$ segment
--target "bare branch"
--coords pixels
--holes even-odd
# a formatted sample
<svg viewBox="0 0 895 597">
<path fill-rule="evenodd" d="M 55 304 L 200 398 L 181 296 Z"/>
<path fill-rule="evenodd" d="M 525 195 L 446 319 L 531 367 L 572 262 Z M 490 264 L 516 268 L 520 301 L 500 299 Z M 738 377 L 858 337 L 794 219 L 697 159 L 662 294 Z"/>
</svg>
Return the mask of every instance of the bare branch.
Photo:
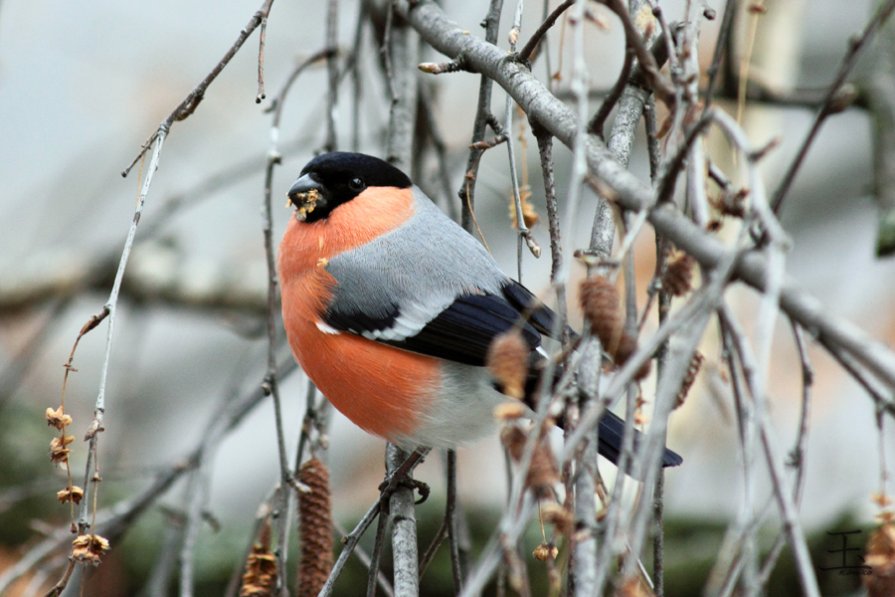
<svg viewBox="0 0 895 597">
<path fill-rule="evenodd" d="M 784 175 L 770 203 L 774 212 L 778 214 L 795 177 L 822 125 L 828 117 L 841 111 L 848 103 L 843 104 L 843 93 L 849 93 L 844 87 L 846 79 L 854 68 L 861 53 L 895 10 L 895 0 L 890 0 L 881 5 L 860 34 L 849 41 L 848 49 L 832 82 L 829 87 L 823 104 L 816 114 L 814 121 L 791 164 Z"/>
<path fill-rule="evenodd" d="M 483 74 L 480 82 L 476 114 L 474 122 L 469 156 L 463 182 L 458 194 L 461 201 L 461 224 L 467 231 L 472 231 L 474 222 L 475 190 L 479 161 L 484 150 L 477 148 L 476 144 L 483 141 L 489 120 L 493 118 L 490 111 L 492 79 Z M 482 22 L 485 28 L 485 42 L 491 44 L 496 43 L 503 0 L 491 0 L 488 12 Z M 453 54 L 454 59 L 462 56 L 461 51 Z"/>
<path fill-rule="evenodd" d="M 269 14 L 274 0 L 264 0 L 261 6 L 253 15 L 247 24 L 240 32 L 235 42 L 227 51 L 219 62 L 206 76 L 169 115 L 143 145 L 134 159 L 120 174 L 125 177 L 158 139 L 161 134 L 167 134 L 175 122 L 184 120 L 192 115 L 204 97 L 205 93 L 210 85 L 230 62 L 254 30 L 259 27 Z M 259 58 L 259 70 L 262 63 Z"/>
<path fill-rule="evenodd" d="M 518 53 L 518 59 L 524 62 L 530 61 L 544 36 L 555 23 L 565 10 L 574 4 L 576 0 L 565 0 L 558 5 L 542 23 Z"/>
<path fill-rule="evenodd" d="M 572 147 L 577 130 L 576 119 L 567 108 L 547 90 L 521 65 L 504 59 L 504 54 L 496 47 L 470 35 L 449 21 L 437 6 L 431 3 L 417 4 L 412 7 L 404 0 L 397 3 L 397 8 L 431 45 L 448 56 L 465 55 L 471 68 L 490 77 L 508 91 L 532 119 L 536 120 L 565 145 Z M 888 384 L 895 384 L 895 355 L 879 342 L 873 340 L 852 324 L 829 314 L 818 300 L 798 288 L 793 281 L 786 279 L 780 294 L 781 307 L 819 339 L 828 341 L 845 349 Z M 674 208 L 668 205 L 652 207 L 648 219 L 659 232 L 695 258 L 706 268 L 715 268 L 727 252 L 721 243 L 690 222 Z M 649 188 L 620 166 L 609 154 L 605 146 L 590 136 L 585 142 L 588 166 L 595 175 L 613 191 L 615 201 L 626 209 L 638 211 L 652 205 L 652 194 Z M 760 254 L 751 253 L 742 256 L 736 263 L 735 272 L 739 279 L 760 290 L 764 289 L 767 266 Z"/>
</svg>

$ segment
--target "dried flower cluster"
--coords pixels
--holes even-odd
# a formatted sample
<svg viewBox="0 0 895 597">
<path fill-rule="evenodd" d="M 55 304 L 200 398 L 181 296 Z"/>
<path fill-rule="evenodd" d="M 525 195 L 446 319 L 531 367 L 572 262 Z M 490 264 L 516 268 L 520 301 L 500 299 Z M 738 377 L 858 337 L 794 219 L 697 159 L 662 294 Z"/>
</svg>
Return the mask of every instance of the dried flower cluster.
<svg viewBox="0 0 895 597">
<path fill-rule="evenodd" d="M 298 596 L 316 596 L 325 583 L 333 566 L 333 546 L 331 500 L 328 469 L 324 463 L 316 458 L 311 458 L 300 467 L 299 480 L 309 490 L 300 492 L 298 500 L 299 504 L 300 544 L 299 581 Z"/>
<path fill-rule="evenodd" d="M 532 553 L 533 557 L 540 561 L 555 560 L 558 555 L 559 551 L 558 547 L 554 543 L 543 542 L 534 549 Z"/>
<path fill-rule="evenodd" d="M 71 435 L 66 435 L 65 430 L 72 422 L 72 417 L 64 412 L 64 408 L 61 404 L 57 409 L 49 407 L 45 410 L 45 418 L 48 425 L 60 431 L 60 435 L 52 439 L 50 443 L 50 458 L 53 463 L 62 465 L 67 468 L 69 464 L 69 455 L 71 450 L 68 446 L 74 441 L 75 437 Z M 83 489 L 72 484 L 69 474 L 69 483 L 64 489 L 57 491 L 56 496 L 60 503 L 70 503 L 79 504 L 84 494 Z"/>
<path fill-rule="evenodd" d="M 110 547 L 109 541 L 100 535 L 92 534 L 82 534 L 75 538 L 72 543 L 72 557 L 77 561 L 81 563 L 97 566 L 101 561 L 102 555 L 106 553 Z"/>
<path fill-rule="evenodd" d="M 872 568 L 872 574 L 863 577 L 865 586 L 870 597 L 879 597 L 895 595 L 895 522 L 886 519 L 881 526 L 872 534 L 868 542 L 865 563 Z"/>
<path fill-rule="evenodd" d="M 583 313 L 593 332 L 599 339 L 604 350 L 611 355 L 618 365 L 624 364 L 637 350 L 637 339 L 624 332 L 624 319 L 621 311 L 619 294 L 614 284 L 602 276 L 592 276 L 582 281 L 579 290 L 579 298 Z M 634 377 L 639 380 L 646 377 L 650 370 L 650 361 L 646 361 Z"/>
<path fill-rule="evenodd" d="M 528 360 L 531 349 L 517 329 L 512 329 L 495 337 L 489 347 L 486 360 L 489 371 L 501 386 L 504 393 L 515 398 L 522 399 L 524 395 L 525 383 L 528 371 Z"/>
<path fill-rule="evenodd" d="M 74 436 L 65 434 L 65 428 L 72 423 L 72 417 L 64 413 L 64 407 L 60 405 L 57 409 L 47 408 L 45 412 L 45 418 L 49 426 L 53 427 L 60 431 L 60 435 L 51 440 L 50 445 L 50 455 L 51 461 L 55 464 L 62 464 L 67 465 L 70 451 L 68 447 L 74 440 Z"/>
<path fill-rule="evenodd" d="M 70 435 L 63 435 L 65 434 L 52 438 L 50 445 L 50 457 L 52 462 L 56 464 L 67 464 L 69 455 L 71 450 L 67 447 L 74 441 L 75 437 Z"/>
<path fill-rule="evenodd" d="M 271 549 L 271 529 L 269 518 L 262 527 L 258 540 L 254 543 L 246 560 L 245 571 L 242 577 L 242 585 L 240 591 L 240 597 L 270 597 L 276 594 L 277 570 L 276 558 Z"/>
<path fill-rule="evenodd" d="M 59 502 L 62 503 L 72 502 L 75 504 L 79 504 L 84 494 L 83 489 L 74 485 L 72 485 L 57 492 L 56 496 Z"/>
<path fill-rule="evenodd" d="M 532 195 L 529 185 L 523 185 L 519 188 L 521 209 L 524 223 L 526 227 L 530 228 L 536 225 L 539 221 L 540 217 L 530 199 Z M 509 213 L 512 224 L 514 228 L 519 228 L 518 224 L 514 197 L 511 195 L 509 205 Z"/>
<path fill-rule="evenodd" d="M 72 423 L 72 419 L 70 415 L 65 414 L 62 406 L 55 409 L 48 407 L 45 412 L 45 417 L 49 426 L 53 427 L 60 431 Z"/>
</svg>

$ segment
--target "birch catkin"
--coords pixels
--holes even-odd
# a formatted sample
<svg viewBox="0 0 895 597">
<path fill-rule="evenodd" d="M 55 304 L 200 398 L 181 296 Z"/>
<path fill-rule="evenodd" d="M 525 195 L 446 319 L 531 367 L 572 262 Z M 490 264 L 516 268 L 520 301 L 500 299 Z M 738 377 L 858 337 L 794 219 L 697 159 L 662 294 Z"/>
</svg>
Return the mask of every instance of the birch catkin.
<svg viewBox="0 0 895 597">
<path fill-rule="evenodd" d="M 299 493 L 300 555 L 298 596 L 303 597 L 316 596 L 325 583 L 333 565 L 332 517 L 328 470 L 325 464 L 317 458 L 312 458 L 302 465 L 299 472 L 299 481 L 308 487 L 308 491 Z"/>
</svg>

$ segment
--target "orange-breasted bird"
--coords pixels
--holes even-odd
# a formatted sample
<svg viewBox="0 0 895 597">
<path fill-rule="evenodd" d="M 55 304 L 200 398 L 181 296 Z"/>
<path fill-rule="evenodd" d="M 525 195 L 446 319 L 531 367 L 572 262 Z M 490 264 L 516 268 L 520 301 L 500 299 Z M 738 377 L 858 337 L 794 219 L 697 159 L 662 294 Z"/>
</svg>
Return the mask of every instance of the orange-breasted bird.
<svg viewBox="0 0 895 597">
<path fill-rule="evenodd" d="M 442 212 L 403 172 L 381 159 L 358 153 L 332 152 L 316 156 L 303 169 L 287 194 L 297 212 L 290 219 L 280 246 L 278 266 L 282 292 L 282 311 L 287 336 L 295 357 L 310 378 L 339 411 L 364 430 L 406 447 L 452 448 L 490 433 L 495 428 L 494 407 L 506 400 L 484 365 L 489 346 L 496 336 L 517 326 L 536 361 L 542 336 L 553 333 L 554 312 L 537 303 L 531 292 L 504 274 L 483 246 Z M 608 411 L 600 421 L 599 452 L 615 463 L 620 453 L 624 421 Z M 675 466 L 683 459 L 666 448 L 662 465 Z"/>
</svg>

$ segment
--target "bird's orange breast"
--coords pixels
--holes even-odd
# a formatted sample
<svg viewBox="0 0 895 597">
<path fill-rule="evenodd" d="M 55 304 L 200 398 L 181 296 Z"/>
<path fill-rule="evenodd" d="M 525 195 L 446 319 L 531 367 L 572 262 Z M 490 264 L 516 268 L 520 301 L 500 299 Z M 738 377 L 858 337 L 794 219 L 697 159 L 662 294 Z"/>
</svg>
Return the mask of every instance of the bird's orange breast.
<svg viewBox="0 0 895 597">
<path fill-rule="evenodd" d="M 369 189 L 333 211 L 328 218 L 311 223 L 297 221 L 291 217 L 280 247 L 279 271 L 282 288 L 282 307 L 284 323 L 291 348 L 300 365 L 323 393 L 344 415 L 369 432 L 393 440 L 412 434 L 429 408 L 440 380 L 439 362 L 432 358 L 398 349 L 346 332 L 328 334 L 321 318 L 332 298 L 332 288 L 338 283 L 325 268 L 330 258 L 364 244 L 397 227 L 413 215 L 413 198 L 411 189 Z"/>
</svg>

